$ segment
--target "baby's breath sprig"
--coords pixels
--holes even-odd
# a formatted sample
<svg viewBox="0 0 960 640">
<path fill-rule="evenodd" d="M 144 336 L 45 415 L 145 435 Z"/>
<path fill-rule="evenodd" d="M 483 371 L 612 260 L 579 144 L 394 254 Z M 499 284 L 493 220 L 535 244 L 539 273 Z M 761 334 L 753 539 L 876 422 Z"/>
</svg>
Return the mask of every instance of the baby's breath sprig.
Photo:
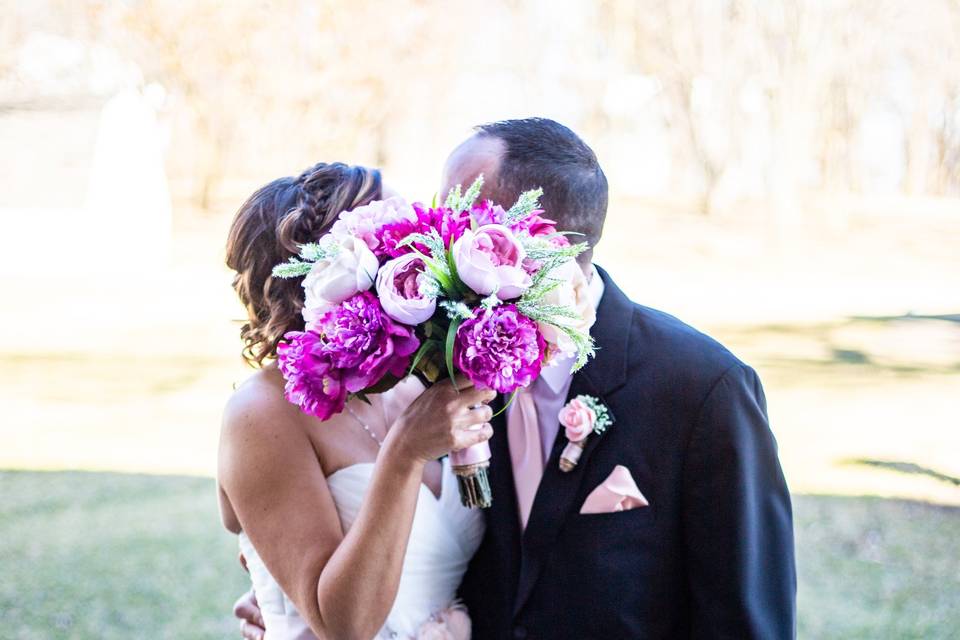
<svg viewBox="0 0 960 640">
<path fill-rule="evenodd" d="M 272 278 L 290 279 L 307 275 L 313 267 L 313 263 L 307 262 L 303 262 L 295 258 L 291 257 L 288 262 L 279 264 L 273 267 L 272 272 Z"/>
<path fill-rule="evenodd" d="M 578 320 L 579 316 L 574 310 L 564 305 L 544 304 L 541 296 L 530 299 L 525 295 L 516 304 L 518 310 L 524 315 L 537 322 L 542 322 L 554 326 L 568 336 L 573 344 L 576 351 L 576 359 L 572 368 L 573 373 L 577 371 L 587 364 L 590 358 L 595 355 L 595 347 L 593 338 L 588 334 L 569 326 L 569 322 Z M 559 286 L 559 281 L 552 288 Z"/>
<path fill-rule="evenodd" d="M 580 395 L 575 398 L 589 407 L 594 412 L 595 420 L 593 428 L 593 432 L 601 436 L 613 423 L 613 419 L 607 406 L 594 397 L 589 395 Z"/>
<path fill-rule="evenodd" d="M 312 262 L 334 257 L 340 252 L 340 246 L 331 239 L 330 235 L 318 242 L 300 245 L 300 250 L 299 255 L 304 260 Z"/>
<path fill-rule="evenodd" d="M 572 245 L 559 247 L 554 245 L 538 243 L 529 247 L 527 251 L 527 257 L 540 263 L 539 269 L 532 277 L 534 287 L 547 278 L 552 271 L 569 260 L 573 260 L 588 248 L 588 243 L 580 243 Z"/>
<path fill-rule="evenodd" d="M 500 304 L 502 302 L 498 296 L 496 291 L 495 291 L 484 298 L 480 302 L 480 306 L 487 310 L 492 309 Z"/>
<path fill-rule="evenodd" d="M 538 188 L 521 193 L 517 201 L 505 214 L 503 224 L 507 226 L 511 226 L 529 217 L 532 213 L 540 208 L 540 204 L 539 200 L 543 193 L 543 188 Z"/>
<path fill-rule="evenodd" d="M 481 192 L 484 181 L 483 175 L 481 173 L 470 186 L 465 193 L 461 193 L 463 187 L 459 184 L 451 189 L 445 201 L 445 207 L 451 209 L 456 213 L 460 213 L 471 208 Z"/>
<path fill-rule="evenodd" d="M 470 307 L 461 301 L 445 300 L 437 301 L 439 306 L 446 311 L 447 315 L 450 320 L 458 319 L 463 320 L 471 319 L 475 317 L 474 313 L 470 308 Z"/>
<path fill-rule="evenodd" d="M 443 293 L 442 287 L 438 280 L 429 273 L 425 273 L 424 276 L 427 276 L 421 282 L 419 287 L 420 295 L 429 299 L 436 299 L 442 295 Z"/>
<path fill-rule="evenodd" d="M 340 248 L 335 242 L 322 242 L 316 243 L 307 243 L 299 246 L 299 257 L 290 257 L 287 262 L 275 266 L 272 271 L 272 277 L 287 279 L 304 276 L 309 273 L 315 262 L 321 260 L 335 257 L 339 252 Z"/>
</svg>

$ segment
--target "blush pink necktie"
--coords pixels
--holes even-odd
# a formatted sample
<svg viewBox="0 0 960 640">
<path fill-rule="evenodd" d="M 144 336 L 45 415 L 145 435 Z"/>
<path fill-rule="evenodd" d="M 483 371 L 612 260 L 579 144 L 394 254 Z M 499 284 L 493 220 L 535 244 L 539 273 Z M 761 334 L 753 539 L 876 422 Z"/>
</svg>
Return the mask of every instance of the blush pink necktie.
<svg viewBox="0 0 960 640">
<path fill-rule="evenodd" d="M 517 495 L 521 527 L 525 529 L 539 484 L 543 474 L 543 459 L 536 407 L 533 395 L 529 389 L 521 388 L 518 392 L 508 416 L 507 424 L 508 439 L 515 486 Z"/>
</svg>

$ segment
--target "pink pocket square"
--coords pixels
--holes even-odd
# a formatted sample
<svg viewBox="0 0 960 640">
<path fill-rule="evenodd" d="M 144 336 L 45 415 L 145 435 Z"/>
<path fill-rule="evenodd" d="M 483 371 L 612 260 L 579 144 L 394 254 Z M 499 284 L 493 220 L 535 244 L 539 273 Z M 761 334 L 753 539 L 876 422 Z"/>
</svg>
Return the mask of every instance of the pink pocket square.
<svg viewBox="0 0 960 640">
<path fill-rule="evenodd" d="M 608 478 L 591 492 L 584 502 L 580 514 L 597 514 L 629 510 L 635 508 L 648 506 L 648 502 L 638 488 L 628 469 L 618 464 Z"/>
</svg>

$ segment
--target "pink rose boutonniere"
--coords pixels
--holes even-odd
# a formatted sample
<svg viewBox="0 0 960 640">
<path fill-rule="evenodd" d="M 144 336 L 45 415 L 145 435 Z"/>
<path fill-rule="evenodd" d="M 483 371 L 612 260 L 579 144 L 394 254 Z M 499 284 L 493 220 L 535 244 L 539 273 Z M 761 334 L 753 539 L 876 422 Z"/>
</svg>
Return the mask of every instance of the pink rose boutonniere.
<svg viewBox="0 0 960 640">
<path fill-rule="evenodd" d="M 601 435 L 613 424 L 613 420 L 607 407 L 596 398 L 588 395 L 579 395 L 568 402 L 560 411 L 559 418 L 560 423 L 564 428 L 568 442 L 561 455 L 559 466 L 562 471 L 569 472 L 576 466 L 583 451 L 587 437 L 594 433 Z"/>
</svg>

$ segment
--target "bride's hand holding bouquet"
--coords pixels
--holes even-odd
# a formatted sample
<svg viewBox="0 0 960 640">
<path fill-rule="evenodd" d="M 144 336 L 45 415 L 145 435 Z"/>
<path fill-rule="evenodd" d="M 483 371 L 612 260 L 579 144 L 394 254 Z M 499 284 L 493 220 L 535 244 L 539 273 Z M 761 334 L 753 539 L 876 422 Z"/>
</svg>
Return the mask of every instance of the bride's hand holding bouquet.
<svg viewBox="0 0 960 640">
<path fill-rule="evenodd" d="M 421 465 L 441 457 L 451 451 L 463 450 L 487 440 L 493 434 L 489 421 L 492 416 L 492 409 L 486 404 L 496 396 L 492 390 L 476 388 L 467 380 L 461 377 L 455 381 L 447 380 L 433 385 L 413 401 L 394 422 L 383 444 L 385 455 L 394 455 L 401 461 Z"/>
</svg>

